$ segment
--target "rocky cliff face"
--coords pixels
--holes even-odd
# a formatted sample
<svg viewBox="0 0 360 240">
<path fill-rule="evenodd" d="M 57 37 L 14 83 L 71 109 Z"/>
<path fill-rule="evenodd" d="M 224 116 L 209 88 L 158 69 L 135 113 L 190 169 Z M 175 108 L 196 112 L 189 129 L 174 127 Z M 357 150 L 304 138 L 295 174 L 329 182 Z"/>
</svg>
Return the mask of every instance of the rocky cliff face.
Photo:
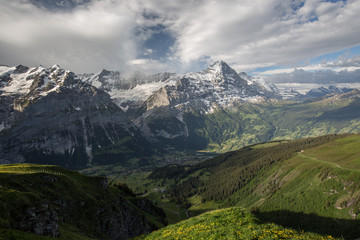
<svg viewBox="0 0 360 240">
<path fill-rule="evenodd" d="M 173 85 L 178 77 L 175 73 L 161 73 L 149 75 L 139 72 L 129 73 L 125 74 L 115 71 L 102 70 L 100 73 L 94 74 L 83 74 L 79 76 L 83 81 L 99 89 L 103 90 L 109 94 L 114 102 L 125 111 L 139 107 L 144 101 L 156 91 L 162 87 L 170 84 Z"/>
<path fill-rule="evenodd" d="M 128 148 L 124 151 L 130 156 L 138 153 L 143 154 L 142 150 L 147 143 L 142 138 L 139 132 L 120 108 L 113 103 L 109 95 L 103 91 L 83 82 L 73 73 L 62 69 L 57 66 L 47 69 L 40 67 L 31 69 L 20 66 L 13 68 L 2 69 L 1 81 L 2 85 L 1 91 L 2 109 L 1 119 L 2 133 L 0 137 L 1 163 L 25 161 L 32 161 L 50 164 L 56 164 L 68 167 L 75 168 L 91 165 L 93 161 L 120 161 L 126 158 L 126 154 L 119 150 L 112 157 L 104 157 L 109 148 L 122 141 Z"/>
<path fill-rule="evenodd" d="M 145 102 L 148 111 L 149 110 L 155 107 L 167 106 L 185 111 L 192 109 L 206 113 L 214 111 L 216 106 L 228 108 L 233 102 L 256 102 L 271 98 L 281 98 L 272 89 L 268 89 L 257 82 L 242 78 L 238 73 L 223 61 L 220 61 L 215 63 L 208 68 L 198 73 L 191 73 L 185 74 L 182 78 L 178 79 L 175 85 L 168 85 L 157 91 Z"/>
<path fill-rule="evenodd" d="M 142 107 L 142 115 L 137 117 L 134 122 L 139 128 L 148 140 L 154 142 L 160 142 L 174 146 L 179 145 L 190 147 L 189 140 L 191 136 L 190 129 L 196 123 L 192 122 L 186 117 L 189 113 L 194 112 L 198 114 L 204 114 L 213 113 L 224 108 L 230 108 L 239 104 L 249 102 L 258 102 L 270 99 L 280 99 L 281 97 L 275 90 L 275 86 L 264 86 L 255 79 L 247 75 L 239 74 L 223 61 L 218 61 L 208 68 L 200 72 L 186 74 L 177 80 L 174 85 L 167 85 L 158 90 L 145 101 Z"/>
</svg>

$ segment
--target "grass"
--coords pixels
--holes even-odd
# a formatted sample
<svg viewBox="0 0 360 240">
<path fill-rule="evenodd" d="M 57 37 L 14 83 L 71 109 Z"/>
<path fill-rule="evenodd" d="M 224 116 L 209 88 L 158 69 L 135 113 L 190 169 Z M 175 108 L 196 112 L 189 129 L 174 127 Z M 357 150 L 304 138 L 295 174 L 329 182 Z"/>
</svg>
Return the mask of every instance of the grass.
<svg viewBox="0 0 360 240">
<path fill-rule="evenodd" d="M 291 211 L 307 213 L 314 213 L 328 217 L 351 219 L 349 212 L 357 212 L 359 206 L 353 205 L 343 209 L 337 209 L 339 199 L 344 198 L 341 202 L 348 202 L 351 198 L 352 192 L 356 192 L 360 187 L 357 183 L 360 181 L 360 173 L 338 168 L 331 163 L 314 161 L 301 155 L 298 155 L 284 162 L 276 164 L 258 173 L 256 177 L 245 187 L 230 197 L 230 201 L 234 204 L 247 207 L 256 207 L 263 211 L 287 210 Z"/>
<path fill-rule="evenodd" d="M 279 223 L 284 223 L 283 216 L 288 216 L 287 223 L 294 223 L 291 227 L 308 231 L 314 231 L 318 230 L 325 234 L 333 234 L 337 237 L 345 236 L 350 239 L 360 236 L 359 222 L 360 218 L 360 173 L 355 165 L 360 159 L 357 157 L 360 151 L 357 147 L 360 142 L 360 135 L 349 135 L 345 136 L 336 136 L 331 140 L 325 141 L 316 147 L 308 148 L 303 152 L 296 142 L 286 141 L 285 145 L 296 147 L 296 151 L 280 161 L 275 161 L 268 165 L 254 170 L 246 183 L 227 197 L 216 201 L 204 198 L 203 186 L 208 187 L 207 179 L 220 171 L 220 167 L 207 169 L 194 166 L 195 171 L 189 171 L 189 175 L 176 180 L 179 184 L 192 177 L 196 177 L 204 184 L 198 184 L 199 189 L 192 194 L 188 195 L 185 201 L 189 204 L 188 213 L 190 217 L 210 210 L 233 206 L 241 207 L 259 211 L 262 218 Z M 279 149 L 286 150 L 277 143 L 272 142 L 258 145 L 251 146 L 251 150 L 246 150 L 230 153 L 222 156 L 223 161 L 220 166 L 228 167 L 228 171 L 216 176 L 220 177 L 224 174 L 229 174 L 233 169 L 238 167 L 237 162 L 241 163 L 242 159 L 249 159 L 251 155 L 246 155 L 259 150 L 274 155 Z M 217 166 L 214 159 L 204 163 L 203 166 Z M 342 159 L 338 160 L 341 154 L 337 154 L 337 150 L 346 153 Z M 221 192 L 222 185 L 216 185 Z M 246 172 L 251 172 L 249 167 Z M 258 158 L 264 157 L 258 154 Z M 339 169 L 338 165 L 344 167 Z M 184 189 L 184 194 L 188 190 Z M 240 156 L 236 154 L 245 154 Z"/>
<path fill-rule="evenodd" d="M 121 216 L 126 211 L 127 218 L 138 217 L 145 219 L 155 226 L 162 227 L 161 219 L 161 214 L 154 208 L 150 205 L 143 209 L 137 207 L 139 199 L 132 195 L 126 187 L 121 185 L 109 185 L 104 177 L 92 177 L 83 175 L 75 171 L 67 170 L 57 166 L 51 166 L 35 164 L 13 164 L 9 165 L 0 165 L 0 236 L 6 239 L 47 239 L 28 233 L 14 230 L 20 221 L 28 221 L 27 209 L 32 209 L 41 216 L 54 211 L 60 221 L 55 220 L 59 226 L 59 230 L 61 235 L 58 239 L 90 239 L 90 237 L 101 238 L 107 238 L 107 232 L 102 232 L 97 224 L 112 224 L 106 222 L 107 217 L 115 216 Z M 32 227 L 25 227 L 30 231 Z M 138 225 L 144 224 L 144 222 L 139 222 Z M 23 238 L 19 236 L 23 233 Z"/>
<path fill-rule="evenodd" d="M 134 239 L 144 239 L 149 240 L 154 239 L 158 240 L 159 239 L 204 239 L 208 240 L 213 239 L 261 239 L 312 239 L 316 240 L 329 239 L 336 239 L 331 236 L 312 233 L 303 232 L 287 228 L 271 223 L 262 222 L 248 211 L 242 208 L 228 208 L 209 212 L 208 212 L 201 215 L 161 229 L 148 235 L 142 236 Z"/>
<path fill-rule="evenodd" d="M 25 163 L 21 164 L 8 164 L 0 165 L 0 173 L 22 174 L 46 173 L 56 175 L 64 175 L 64 174 L 60 167 L 53 165 L 55 166 L 46 165 L 34 164 Z"/>
<path fill-rule="evenodd" d="M 0 228 L 0 240 L 54 240 L 54 239 L 53 237 L 37 235 L 29 232 L 26 232 L 12 229 L 8 229 Z M 91 238 L 82 233 L 77 229 L 71 226 L 67 225 L 64 224 L 64 225 L 60 227 L 61 236 L 55 239 L 63 240 L 74 240 L 72 239 L 81 240 L 93 240 L 97 238 Z"/>
<path fill-rule="evenodd" d="M 147 199 L 151 200 L 156 206 L 161 207 L 164 211 L 166 215 L 167 223 L 171 224 L 175 223 L 187 218 L 187 216 L 185 210 L 179 205 L 174 202 L 170 201 L 169 200 L 165 195 L 157 191 L 153 190 L 148 193 L 144 195 Z"/>
<path fill-rule="evenodd" d="M 305 151 L 304 154 L 320 160 L 338 164 L 343 167 L 355 170 L 360 170 L 360 153 L 359 149 L 360 143 L 360 135 L 352 135 L 338 140 L 337 140 L 328 144 L 323 145 L 316 148 L 310 149 Z"/>
<path fill-rule="evenodd" d="M 147 197 L 165 210 L 169 223 L 176 223 L 187 218 L 187 216 L 194 216 L 212 210 L 225 207 L 234 206 L 260 211 L 259 218 L 263 219 L 260 225 L 264 227 L 267 221 L 282 224 L 287 227 L 325 234 L 333 234 L 337 237 L 345 236 L 350 239 L 360 236 L 358 229 L 360 216 L 356 215 L 360 210 L 360 180 L 359 163 L 360 159 L 358 146 L 360 146 L 360 135 L 349 135 L 313 148 L 307 149 L 301 153 L 295 153 L 288 159 L 273 163 L 257 171 L 248 183 L 223 201 L 202 201 L 201 191 L 195 195 L 191 195 L 187 200 L 190 205 L 186 212 L 170 200 L 166 194 L 153 189 L 158 188 L 168 188 L 175 183 L 175 179 L 165 179 L 155 180 L 146 178 L 149 173 L 136 173 L 126 176 L 124 180 L 141 192 L 147 191 L 143 196 Z M 189 219 L 184 222 L 164 228 L 167 232 L 159 231 L 155 234 L 142 237 L 146 239 L 174 239 L 178 237 L 184 239 L 208 239 L 212 238 L 244 239 L 258 239 L 262 230 L 256 230 L 259 234 L 252 238 L 243 231 L 241 236 L 233 234 L 235 230 L 230 225 L 217 229 L 212 229 L 213 235 L 205 235 L 201 233 L 202 227 L 194 220 Z M 183 182 L 191 177 L 198 177 L 204 184 L 212 173 L 199 169 L 189 175 L 176 180 L 177 184 Z M 267 149 L 276 148 L 282 142 L 272 142 L 251 146 L 252 149 Z M 292 238 L 306 239 L 305 235 L 298 236 L 298 231 Z M 274 239 L 272 235 L 268 235 L 263 239 Z M 229 235 L 222 235 L 224 232 L 233 232 Z M 181 235 L 180 230 L 188 235 Z M 173 213 L 179 211 L 179 216 Z M 321 239 L 325 236 L 315 236 Z M 308 239 L 313 239 L 311 235 Z"/>
</svg>

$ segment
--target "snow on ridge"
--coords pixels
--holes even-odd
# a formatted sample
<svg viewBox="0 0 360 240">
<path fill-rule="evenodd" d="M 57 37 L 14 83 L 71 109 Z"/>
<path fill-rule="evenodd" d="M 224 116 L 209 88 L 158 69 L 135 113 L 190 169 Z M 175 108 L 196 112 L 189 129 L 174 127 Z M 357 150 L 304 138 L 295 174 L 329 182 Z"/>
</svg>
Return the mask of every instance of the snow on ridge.
<svg viewBox="0 0 360 240">
<path fill-rule="evenodd" d="M 40 71 L 38 69 L 34 68 L 30 69 L 26 72 L 21 74 L 14 74 L 13 71 L 17 68 L 15 67 L 14 66 L 13 70 L 10 75 L 12 79 L 7 85 L 0 89 L 3 91 L 2 95 L 8 95 L 17 94 L 22 95 L 26 94 L 30 91 L 30 87 L 33 81 L 29 80 L 27 80 L 28 76 L 35 74 Z"/>
<path fill-rule="evenodd" d="M 16 68 L 16 67 L 0 66 L 0 76 L 4 76 L 8 74 L 12 74 Z"/>
<path fill-rule="evenodd" d="M 111 98 L 116 99 L 117 104 L 120 105 L 120 104 L 128 101 L 132 101 L 136 102 L 140 101 L 144 101 L 149 97 L 155 92 L 161 88 L 167 86 L 174 86 L 176 83 L 177 78 L 171 78 L 164 82 L 156 82 L 141 84 L 136 85 L 134 88 L 127 90 L 119 90 L 113 89 L 113 91 L 108 92 L 111 97 Z"/>
<path fill-rule="evenodd" d="M 62 86 L 67 75 L 70 71 L 65 70 L 60 68 L 58 65 L 55 65 L 50 68 L 45 68 L 41 66 L 30 68 L 26 72 L 20 73 L 14 71 L 18 68 L 16 67 L 0 67 L 0 76 L 7 74 L 10 76 L 10 80 L 7 84 L 6 82 L 1 89 L 1 95 L 5 96 L 14 95 L 18 95 L 22 96 L 28 94 L 31 89 L 30 89 L 35 80 L 39 80 L 36 76 L 41 77 L 43 82 L 40 86 L 36 87 L 39 96 L 45 96 L 51 92 L 57 91 Z"/>
</svg>

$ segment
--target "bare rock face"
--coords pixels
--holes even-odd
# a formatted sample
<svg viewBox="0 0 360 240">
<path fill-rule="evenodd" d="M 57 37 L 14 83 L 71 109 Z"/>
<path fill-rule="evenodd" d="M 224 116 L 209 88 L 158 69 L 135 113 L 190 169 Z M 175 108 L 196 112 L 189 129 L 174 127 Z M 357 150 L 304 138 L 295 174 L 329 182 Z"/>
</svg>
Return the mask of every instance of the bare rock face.
<svg viewBox="0 0 360 240">
<path fill-rule="evenodd" d="M 131 122 L 120 108 L 114 104 L 107 93 L 81 81 L 74 73 L 67 71 L 55 65 L 51 68 L 29 68 L 21 66 L 6 69 L 1 75 L 0 103 L 2 103 L 0 109 L 0 148 L 0 162 L 4 163 L 24 161 L 59 165 L 72 168 L 79 168 L 91 165 L 106 154 L 106 148 L 114 145 L 126 138 L 128 143 L 125 147 L 134 148 L 129 152 L 144 154 L 137 147 L 146 144 L 136 127 Z M 119 155 L 107 157 L 105 161 L 116 161 L 127 156 L 119 152 Z"/>
<path fill-rule="evenodd" d="M 239 74 L 227 64 L 223 60 L 215 63 L 203 71 L 195 73 L 188 73 L 178 78 L 175 84 L 162 87 L 147 99 L 142 106 L 143 113 L 135 119 L 134 122 L 148 140 L 152 142 L 162 142 L 165 144 L 182 145 L 190 148 L 195 145 L 188 141 L 190 135 L 189 130 L 194 123 L 185 118 L 188 113 L 205 114 L 211 113 L 226 108 L 230 108 L 234 105 L 249 102 L 258 102 L 270 99 L 279 99 L 281 98 L 274 90 L 261 85 L 249 76 L 243 74 Z"/>
<path fill-rule="evenodd" d="M 168 94 L 167 88 L 161 88 L 153 95 L 151 97 L 147 103 L 147 110 L 149 110 L 155 108 L 155 107 L 168 106 L 170 105 L 170 97 Z"/>
<path fill-rule="evenodd" d="M 58 221 L 58 214 L 55 210 L 50 209 L 49 204 L 43 204 L 36 207 L 30 207 L 25 210 L 23 215 L 18 217 L 21 218 L 11 227 L 24 231 L 29 231 L 34 233 L 38 235 L 46 235 L 54 237 L 58 237 L 60 235 Z"/>
<path fill-rule="evenodd" d="M 167 85 L 157 91 L 145 101 L 146 109 L 149 110 L 166 106 L 171 108 L 180 110 L 184 112 L 194 110 L 203 113 L 213 112 L 217 108 L 227 108 L 233 103 L 254 102 L 263 101 L 264 99 L 277 98 L 281 98 L 276 93 L 250 81 L 243 78 L 233 69 L 224 62 L 220 61 L 215 63 L 207 69 L 197 73 L 189 73 L 178 79 L 174 85 Z M 249 75 L 247 78 L 251 78 Z"/>
<path fill-rule="evenodd" d="M 136 109 L 149 97 L 155 92 L 159 90 L 161 87 L 174 84 L 178 77 L 175 73 L 161 73 L 148 75 L 141 72 L 123 73 L 116 71 L 109 71 L 104 69 L 100 73 L 94 74 L 80 74 L 79 76 L 81 80 L 99 89 L 104 91 L 110 95 L 114 103 L 121 107 L 125 111 Z"/>
<path fill-rule="evenodd" d="M 180 75 L 168 73 L 148 75 L 138 72 L 127 74 L 105 70 L 97 74 L 87 74 L 77 75 L 56 65 L 50 68 L 38 67 L 30 68 L 20 65 L 16 67 L 0 67 L 0 163 L 23 162 L 34 162 L 59 165 L 72 168 L 82 168 L 96 163 L 105 164 L 124 162 L 134 157 L 150 155 L 154 143 L 172 141 L 173 145 L 182 144 L 190 147 L 194 144 L 188 142 L 192 124 L 186 116 L 190 112 L 203 115 L 246 102 L 256 102 L 279 97 L 272 89 L 262 86 L 248 75 L 238 73 L 224 62 L 220 60 L 201 72 Z"/>
</svg>

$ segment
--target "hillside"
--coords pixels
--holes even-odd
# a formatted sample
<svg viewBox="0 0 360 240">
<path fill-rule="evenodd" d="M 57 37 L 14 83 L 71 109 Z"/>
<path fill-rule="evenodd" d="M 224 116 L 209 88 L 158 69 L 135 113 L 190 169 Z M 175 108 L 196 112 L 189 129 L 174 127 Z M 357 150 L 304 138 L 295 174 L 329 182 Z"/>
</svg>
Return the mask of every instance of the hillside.
<svg viewBox="0 0 360 240">
<path fill-rule="evenodd" d="M 188 215 L 193 216 L 208 210 L 233 206 L 244 207 L 253 211 L 256 216 L 264 221 L 273 222 L 288 227 L 325 234 L 348 239 L 353 239 L 360 236 L 360 151 L 358 147 L 360 143 L 360 135 L 330 135 L 321 137 L 301 139 L 292 141 L 274 142 L 246 147 L 236 151 L 227 153 L 201 163 L 190 166 L 170 166 L 157 169 L 150 174 L 149 178 L 156 182 L 160 180 L 167 191 L 167 197 L 180 204 Z"/>
<path fill-rule="evenodd" d="M 257 218 L 249 212 L 241 208 L 226 208 L 228 209 L 215 210 L 190 219 L 186 220 L 174 225 L 170 225 L 148 235 L 139 237 L 134 239 L 144 239 L 148 240 L 155 239 L 208 239 L 259 239 L 311 239 L 315 240 L 336 239 L 329 235 L 322 235 L 311 233 L 303 232 L 292 229 L 285 228 L 276 224 L 266 223 Z"/>
<path fill-rule="evenodd" d="M 85 176 L 74 171 L 66 170 L 61 167 L 29 164 L 18 164 L 14 165 L 0 165 L 0 239 L 52 239 L 56 237 L 60 239 L 125 239 L 153 231 L 164 224 L 164 215 L 162 210 L 153 206 L 147 199 L 137 198 L 124 184 L 109 184 L 105 178 Z M 43 235 L 43 237 L 35 235 Z"/>
</svg>

